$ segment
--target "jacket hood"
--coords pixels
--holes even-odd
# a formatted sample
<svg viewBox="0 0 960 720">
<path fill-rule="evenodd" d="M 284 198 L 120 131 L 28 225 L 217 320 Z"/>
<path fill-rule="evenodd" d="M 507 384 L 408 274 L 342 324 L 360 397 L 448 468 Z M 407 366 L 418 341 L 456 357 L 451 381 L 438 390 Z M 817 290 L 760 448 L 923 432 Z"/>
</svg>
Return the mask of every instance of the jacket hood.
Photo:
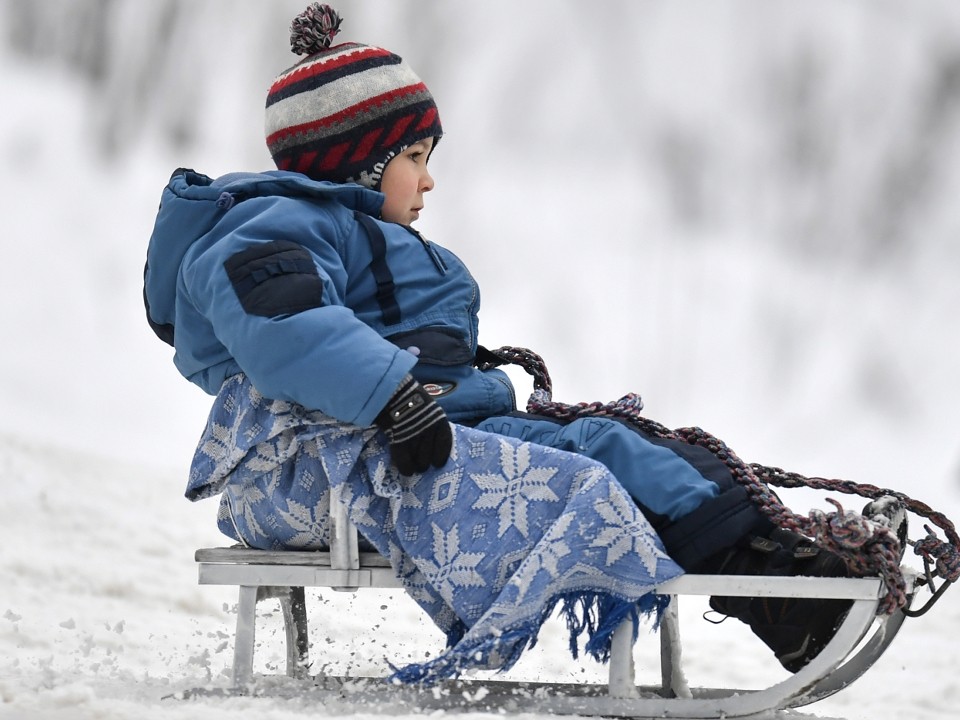
<svg viewBox="0 0 960 720">
<path fill-rule="evenodd" d="M 358 185 L 315 181 L 299 173 L 284 171 L 269 171 L 261 173 L 232 173 L 216 179 L 183 167 L 174 172 L 163 192 L 155 226 L 149 242 L 144 277 L 144 298 L 148 322 L 161 339 L 172 345 L 177 279 L 183 258 L 193 244 L 208 233 L 235 204 L 254 197 L 283 196 L 296 198 L 333 200 L 352 210 L 356 210 L 378 217 L 384 200 L 382 194 Z"/>
</svg>

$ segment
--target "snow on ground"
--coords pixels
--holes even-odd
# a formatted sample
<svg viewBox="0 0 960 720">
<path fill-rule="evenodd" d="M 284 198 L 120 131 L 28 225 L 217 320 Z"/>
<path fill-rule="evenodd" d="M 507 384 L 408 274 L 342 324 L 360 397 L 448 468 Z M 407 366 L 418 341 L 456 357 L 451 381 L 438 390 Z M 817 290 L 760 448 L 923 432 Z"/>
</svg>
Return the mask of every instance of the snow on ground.
<svg viewBox="0 0 960 720">
<path fill-rule="evenodd" d="M 193 505 L 181 498 L 190 454 L 209 401 L 175 374 L 168 351 L 152 336 L 141 315 L 140 284 L 144 249 L 163 179 L 178 161 L 147 145 L 105 167 L 88 149 L 81 88 L 55 68 L 26 68 L 1 56 L 0 94 L 20 100 L 0 116 L 3 277 L 0 308 L 0 488 L 0 718 L 271 720 L 337 716 L 343 710 L 302 699 L 164 699 L 193 687 L 224 684 L 230 659 L 235 590 L 197 586 L 193 550 L 223 542 L 214 527 L 215 502 Z M 458 241 L 456 232 L 437 233 L 478 266 L 486 292 L 484 325 L 493 342 L 520 342 L 545 352 L 561 399 L 611 399 L 630 389 L 644 390 L 652 415 L 673 425 L 695 422 L 716 430 L 748 459 L 896 487 L 960 518 L 956 479 L 956 258 L 949 249 L 923 249 L 918 264 L 896 276 L 830 274 L 764 250 L 710 237 L 692 253 L 669 240 L 671 228 L 644 226 L 647 271 L 630 283 L 607 283 L 578 305 L 565 304 L 567 324 L 551 325 L 565 292 L 533 272 L 570 272 L 570 253 L 559 248 L 543 268 L 532 263 L 544 239 L 560 238 L 566 218 L 522 213 L 516 197 L 497 193 L 491 199 L 511 222 L 512 237 L 534 238 L 525 249 L 491 233 L 494 252 L 515 252 L 516 266 L 495 274 L 483 260 L 489 248 Z M 955 717 L 960 698 L 959 596 L 951 591 L 929 615 L 909 622 L 891 650 L 864 679 L 808 710 L 820 716 L 930 720 Z M 308 598 L 315 656 L 332 671 L 364 674 L 440 651 L 440 637 L 409 600 L 396 592 L 372 591 L 356 596 L 314 592 Z M 762 686 L 783 676 L 766 649 L 735 622 L 714 626 L 699 618 L 704 607 L 691 600 L 682 606 L 688 679 L 694 685 Z M 524 658 L 513 677 L 565 681 L 599 681 L 604 668 L 568 661 L 560 628 L 548 624 L 541 645 Z M 621 309 L 633 301 L 640 308 L 662 300 L 659 314 L 644 316 L 642 335 L 626 352 L 601 358 L 595 350 L 632 316 Z M 593 223 L 616 222 L 609 211 L 643 190 L 627 180 L 598 194 L 580 193 L 578 210 Z M 609 239 L 601 252 L 576 264 L 583 280 L 614 276 L 634 250 Z M 458 195 L 484 198 L 496 175 L 460 179 L 461 194 L 436 195 L 451 231 L 460 220 Z M 260 622 L 259 671 L 283 665 L 277 612 Z M 636 652 L 641 671 L 656 673 L 656 638 L 642 636 Z M 712 306 L 723 323 L 685 310 L 692 300 Z M 527 203 L 557 203 L 545 188 L 522 198 Z M 629 218 L 597 235 L 607 239 L 631 228 Z M 878 387 L 885 389 L 883 407 L 863 402 Z M 526 302 L 495 299 L 506 284 Z M 596 376 L 578 374 L 576 363 L 599 363 Z M 601 305 L 621 308 L 613 322 L 599 315 Z M 771 328 L 782 343 L 763 356 Z M 466 147 L 450 136 L 450 154 Z M 904 412 L 890 415 L 890 402 L 903 404 Z M 730 275 L 742 280 L 732 288 L 723 284 Z M 435 215 L 433 231 L 449 229 Z"/>
<path fill-rule="evenodd" d="M 60 449 L 53 445 L 1 435 L 0 470 L 6 492 L 0 515 L 5 540 L 0 576 L 0 717 L 32 720 L 49 718 L 171 720 L 202 717 L 206 720 L 285 719 L 340 715 L 341 707 L 318 708 L 310 699 L 173 699 L 178 692 L 199 687 L 225 687 L 232 648 L 235 588 L 197 586 L 193 550 L 221 542 L 213 526 L 213 503 L 191 505 L 179 497 L 183 478 L 178 471 Z M 930 720 L 954 717 L 960 691 L 954 671 L 960 660 L 955 634 L 960 625 L 960 606 L 950 594 L 929 616 L 909 622 L 893 646 L 868 675 L 842 693 L 807 709 L 816 715 L 862 720 L 891 717 Z M 333 672 L 363 675 L 385 671 L 385 658 L 395 663 L 419 660 L 442 649 L 441 637 L 410 601 L 397 591 L 371 590 L 355 596 L 316 590 L 307 593 L 314 661 Z M 785 676 L 760 643 L 732 621 L 716 627 L 698 617 L 704 608 L 691 599 L 682 608 L 687 679 L 691 684 L 759 687 Z M 542 641 L 513 672 L 517 679 L 601 682 L 605 669 L 592 661 L 577 663 L 567 657 L 560 623 L 547 623 Z M 257 671 L 283 671 L 283 638 L 277 606 L 264 603 L 259 615 Z M 636 652 L 641 682 L 656 682 L 656 637 L 642 633 Z M 358 720 L 379 713 L 355 710 Z"/>
</svg>

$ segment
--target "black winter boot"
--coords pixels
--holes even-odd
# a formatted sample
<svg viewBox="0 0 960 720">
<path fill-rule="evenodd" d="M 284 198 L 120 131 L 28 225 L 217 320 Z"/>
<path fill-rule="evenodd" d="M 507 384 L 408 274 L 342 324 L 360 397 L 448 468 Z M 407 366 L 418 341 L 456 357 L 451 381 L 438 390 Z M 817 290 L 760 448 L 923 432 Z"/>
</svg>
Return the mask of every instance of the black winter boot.
<svg viewBox="0 0 960 720">
<path fill-rule="evenodd" d="M 637 504 L 659 535 L 668 553 L 685 571 L 696 574 L 844 577 L 851 576 L 846 566 L 839 557 L 800 535 L 777 528 L 761 512 L 742 485 L 737 484 L 726 469 L 711 456 L 705 460 L 701 457 L 698 467 L 711 468 L 709 476 L 719 487 L 720 493 L 683 517 L 671 521 Z M 716 611 L 742 620 L 774 653 L 787 671 L 796 672 L 811 661 L 829 642 L 851 606 L 851 600 L 794 598 L 712 597 L 709 605 Z M 906 517 L 904 505 L 897 498 L 883 497 L 868 504 L 861 514 L 891 528 L 901 540 L 901 552 L 906 544 Z M 683 452 L 692 453 L 701 449 L 687 447 Z"/>
<path fill-rule="evenodd" d="M 780 663 L 791 672 L 796 672 L 812 660 L 830 640 L 851 606 L 851 601 L 846 600 L 807 598 L 729 597 L 711 597 L 709 606 L 716 611 L 743 621 L 775 654 Z M 754 536 L 705 563 L 698 572 L 731 575 L 849 577 L 849 571 L 839 557 L 817 546 L 802 536 L 778 528 L 771 531 L 768 537 Z"/>
</svg>

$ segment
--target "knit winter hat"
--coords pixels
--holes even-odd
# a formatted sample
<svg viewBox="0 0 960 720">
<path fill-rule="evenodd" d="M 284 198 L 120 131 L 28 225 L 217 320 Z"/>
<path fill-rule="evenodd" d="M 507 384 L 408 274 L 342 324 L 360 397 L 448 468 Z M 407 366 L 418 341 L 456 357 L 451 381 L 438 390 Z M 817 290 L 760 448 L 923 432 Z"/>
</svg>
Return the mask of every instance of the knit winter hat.
<svg viewBox="0 0 960 720">
<path fill-rule="evenodd" d="M 269 151 L 279 169 L 299 172 L 318 180 L 358 183 L 379 190 L 383 169 L 392 157 L 410 145 L 430 137 L 440 140 L 442 130 L 436 105 L 429 90 L 400 57 L 382 48 L 353 43 L 330 46 L 342 20 L 330 6 L 313 3 L 292 21 L 290 38 L 292 52 L 308 56 L 278 76 L 269 90 L 266 105 L 266 140 Z"/>
</svg>

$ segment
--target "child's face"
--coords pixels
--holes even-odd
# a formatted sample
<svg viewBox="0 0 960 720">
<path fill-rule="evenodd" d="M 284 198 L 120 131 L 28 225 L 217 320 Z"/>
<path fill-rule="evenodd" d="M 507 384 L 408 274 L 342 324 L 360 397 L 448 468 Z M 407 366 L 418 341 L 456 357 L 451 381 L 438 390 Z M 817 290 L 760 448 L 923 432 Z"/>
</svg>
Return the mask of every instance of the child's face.
<svg viewBox="0 0 960 720">
<path fill-rule="evenodd" d="M 434 143 L 433 138 L 427 138 L 412 145 L 389 161 L 384 171 L 380 188 L 385 197 L 382 209 L 382 217 L 384 221 L 409 225 L 419 218 L 419 212 L 423 209 L 424 201 L 423 194 L 434 188 L 434 182 L 427 169 L 427 161 Z"/>
</svg>

